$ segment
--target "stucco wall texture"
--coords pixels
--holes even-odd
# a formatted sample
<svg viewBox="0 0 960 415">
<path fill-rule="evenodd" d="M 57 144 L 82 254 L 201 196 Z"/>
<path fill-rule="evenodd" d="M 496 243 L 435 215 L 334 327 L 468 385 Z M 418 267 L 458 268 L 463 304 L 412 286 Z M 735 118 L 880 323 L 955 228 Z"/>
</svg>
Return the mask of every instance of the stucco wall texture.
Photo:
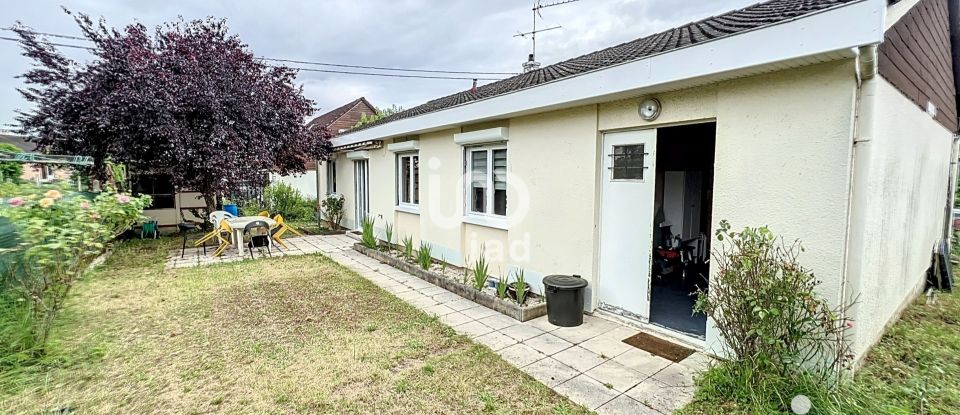
<svg viewBox="0 0 960 415">
<path fill-rule="evenodd" d="M 690 89 L 654 94 L 662 103 L 662 114 L 655 122 L 642 121 L 637 113 L 638 98 L 578 107 L 420 135 L 420 216 L 394 211 L 396 156 L 385 149 L 370 150 L 371 213 L 378 218 L 378 229 L 388 220 L 396 225 L 397 238 L 408 234 L 433 244 L 436 258 L 457 264 L 475 258 L 483 245 L 496 276 L 522 266 L 539 291 L 541 276 L 553 274 L 580 274 L 591 283 L 589 308 L 598 304 L 596 287 L 604 282 L 597 278 L 600 144 L 605 131 L 648 128 L 698 122 L 716 122 L 716 157 L 712 224 L 715 230 L 720 220 L 727 220 L 735 227 L 766 225 L 789 241 L 799 238 L 806 250 L 799 259 L 822 280 L 821 293 L 836 303 L 862 292 L 858 314 L 871 320 L 856 327 L 854 337 L 860 352 L 878 336 L 883 326 L 922 283 L 922 273 L 942 220 L 951 141 L 949 134 L 889 87 L 877 104 L 878 127 L 887 131 L 871 143 L 870 165 L 867 183 L 856 182 L 868 196 L 864 205 L 851 205 L 855 108 L 857 100 L 856 62 L 845 60 L 738 79 Z M 463 148 L 453 141 L 454 134 L 495 125 L 508 127 L 508 230 L 463 223 Z M 346 197 L 346 224 L 353 227 L 353 164 L 341 156 L 338 160 L 338 187 Z M 845 252 L 849 216 L 871 224 L 854 252 Z M 721 342 L 709 321 L 705 348 L 719 353 Z M 871 268 L 847 269 L 846 255 Z M 857 282 L 843 286 L 844 277 L 856 270 Z"/>
<path fill-rule="evenodd" d="M 864 138 L 855 145 L 854 213 L 851 217 L 848 299 L 856 299 L 851 312 L 855 322 L 854 350 L 860 355 L 879 340 L 884 328 L 924 287 L 925 276 L 934 246 L 942 237 L 944 222 L 944 208 L 950 195 L 949 172 L 953 142 L 951 133 L 921 110 L 880 76 L 864 84 L 864 101 L 874 100 L 873 118 L 863 117 Z"/>
</svg>

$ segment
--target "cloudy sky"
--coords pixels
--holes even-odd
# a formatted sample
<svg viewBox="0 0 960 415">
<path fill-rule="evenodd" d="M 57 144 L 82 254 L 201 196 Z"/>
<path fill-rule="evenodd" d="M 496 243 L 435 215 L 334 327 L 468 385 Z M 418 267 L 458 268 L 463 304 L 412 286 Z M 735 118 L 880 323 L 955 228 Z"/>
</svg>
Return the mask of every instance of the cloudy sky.
<svg viewBox="0 0 960 415">
<path fill-rule="evenodd" d="M 106 19 L 110 26 L 121 26 L 136 21 L 152 26 L 181 17 L 189 19 L 211 16 L 227 18 L 229 26 L 260 56 L 286 59 L 401 68 L 464 71 L 518 72 L 530 49 L 530 41 L 512 36 L 520 31 L 530 31 L 532 0 L 433 0 L 214 1 L 169 0 L 163 1 L 81 0 L 36 0 L 5 3 L 0 25 L 9 27 L 18 21 L 38 31 L 74 35 L 80 34 L 73 20 L 61 11 L 60 6 Z M 542 10 L 539 27 L 562 25 L 562 29 L 543 33 L 538 40 L 538 61 L 549 64 L 753 3 L 759 0 L 584 0 Z M 298 77 L 307 97 L 315 101 L 318 115 L 363 95 L 378 107 L 396 104 L 408 108 L 428 100 L 471 87 L 471 80 L 426 80 L 323 73 L 301 71 Z M 23 84 L 16 77 L 31 65 L 14 42 L 0 40 L 0 129 L 14 122 L 15 110 L 28 108 L 15 89 Z M 81 62 L 90 57 L 84 51 L 63 50 Z M 78 40 L 53 39 L 62 43 L 84 44 Z M 0 36 L 11 37 L 13 33 L 0 30 Z"/>
</svg>

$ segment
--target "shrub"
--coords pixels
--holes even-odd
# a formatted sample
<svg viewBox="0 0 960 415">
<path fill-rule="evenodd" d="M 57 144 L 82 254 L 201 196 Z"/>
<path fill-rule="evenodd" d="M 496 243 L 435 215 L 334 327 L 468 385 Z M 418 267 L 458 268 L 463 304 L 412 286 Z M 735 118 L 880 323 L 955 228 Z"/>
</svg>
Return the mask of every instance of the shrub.
<svg viewBox="0 0 960 415">
<path fill-rule="evenodd" d="M 20 179 L 23 172 L 23 164 L 18 162 L 0 162 L 0 181 L 11 181 L 15 183 L 19 183 L 21 179 Z M 16 153 L 24 151 L 12 144 L 6 143 L 0 143 L 0 151 L 4 151 Z"/>
<path fill-rule="evenodd" d="M 393 224 L 388 221 L 385 225 L 384 228 L 384 233 L 386 240 L 387 244 L 387 248 L 390 249 L 393 240 L 394 228 Z"/>
<path fill-rule="evenodd" d="M 832 308 L 815 290 L 821 282 L 797 261 L 802 248 L 798 241 L 786 244 L 766 227 L 745 229 L 740 232 L 731 232 L 729 223 L 722 220 L 716 236 L 723 244 L 720 251 L 714 254 L 718 272 L 709 292 L 699 291 L 695 309 L 712 317 L 734 359 L 760 359 L 768 361 L 782 373 L 801 367 L 820 373 L 830 374 L 840 365 L 850 361 L 849 348 L 844 340 L 844 331 L 852 323 L 844 319 L 845 308 Z"/>
<path fill-rule="evenodd" d="M 473 286 L 478 290 L 482 290 L 486 284 L 488 276 L 489 264 L 486 260 L 483 248 L 482 248 L 477 260 L 473 264 L 471 271 L 474 279 L 473 282 Z"/>
<path fill-rule="evenodd" d="M 342 221 L 344 213 L 344 198 L 339 194 L 329 194 L 324 198 L 320 204 L 323 215 L 326 219 L 331 230 L 338 230 Z"/>
<path fill-rule="evenodd" d="M 10 220 L 20 241 L 14 249 L 4 254 L 16 256 L 14 261 L 3 260 L 4 289 L 18 301 L 26 302 L 30 310 L 32 342 L 42 348 L 45 344 L 54 320 L 62 308 L 71 288 L 92 260 L 105 250 L 105 244 L 126 230 L 140 218 L 143 210 L 151 201 L 149 196 L 134 197 L 108 190 L 90 198 L 80 193 L 68 191 L 64 188 L 26 186 L 5 186 L 0 190 L 5 198 L 0 209 L 0 216 Z"/>
<path fill-rule="evenodd" d="M 417 261 L 421 268 L 425 270 L 429 270 L 432 263 L 432 252 L 431 254 L 432 247 L 430 244 L 423 241 L 421 241 L 419 250 L 417 254 Z"/>
<path fill-rule="evenodd" d="M 525 279 L 524 272 L 523 268 L 518 268 L 515 273 L 515 281 L 516 299 L 518 304 L 522 305 L 525 301 L 527 292 L 528 284 Z"/>
<path fill-rule="evenodd" d="M 502 276 L 498 278 L 496 285 L 497 294 L 498 298 L 503 299 L 505 298 L 507 294 L 508 285 L 508 280 L 506 276 Z"/>
<path fill-rule="evenodd" d="M 301 193 L 286 183 L 278 182 L 271 184 L 264 188 L 262 199 L 262 210 L 268 210 L 272 215 L 281 214 L 287 221 L 298 221 L 313 220 L 316 205 L 315 201 L 303 197 Z"/>
<path fill-rule="evenodd" d="M 405 260 L 409 261 L 413 259 L 413 240 L 412 236 L 407 235 L 402 239 L 403 249 L 403 256 Z"/>
<path fill-rule="evenodd" d="M 811 395 L 810 385 L 821 385 L 825 390 L 837 385 L 839 369 L 847 366 L 853 358 L 844 331 L 853 324 L 844 317 L 849 306 L 832 307 L 815 291 L 820 283 L 811 272 L 799 263 L 798 256 L 803 250 L 798 241 L 788 244 L 765 227 L 755 228 L 748 227 L 739 232 L 731 232 L 729 222 L 722 221 L 716 235 L 721 245 L 714 253 L 717 272 L 708 292 L 699 290 L 695 310 L 706 314 L 712 318 L 725 343 L 730 360 L 710 370 L 702 379 L 705 393 L 717 393 L 722 398 L 743 402 L 746 396 L 753 400 L 772 403 L 783 402 L 781 394 L 794 390 L 807 390 Z M 787 406 L 793 395 L 786 395 Z"/>
<path fill-rule="evenodd" d="M 365 217 L 361 219 L 361 226 L 362 230 L 361 237 L 361 244 L 368 248 L 374 249 L 378 246 L 378 241 L 376 237 L 374 231 L 375 219 L 369 216 L 365 216 Z"/>
</svg>

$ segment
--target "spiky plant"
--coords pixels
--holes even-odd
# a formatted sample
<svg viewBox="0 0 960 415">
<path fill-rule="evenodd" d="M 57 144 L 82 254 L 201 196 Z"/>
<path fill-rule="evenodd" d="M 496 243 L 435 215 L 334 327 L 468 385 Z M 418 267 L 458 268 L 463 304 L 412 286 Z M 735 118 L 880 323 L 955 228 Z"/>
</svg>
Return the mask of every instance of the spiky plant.
<svg viewBox="0 0 960 415">
<path fill-rule="evenodd" d="M 526 298 L 526 293 L 528 285 L 526 281 L 525 282 L 524 271 L 522 268 L 518 268 L 515 273 L 515 286 L 517 303 L 521 305 L 523 304 Z"/>
<path fill-rule="evenodd" d="M 488 276 L 489 264 L 485 257 L 484 249 L 481 246 L 481 250 L 477 259 L 472 266 L 473 282 L 474 287 L 478 290 L 482 290 L 486 284 Z"/>
<path fill-rule="evenodd" d="M 372 249 L 376 249 L 378 242 L 374 232 L 375 218 L 369 216 L 365 216 L 361 221 L 361 226 L 362 230 L 361 237 L 361 241 L 362 245 L 368 248 Z"/>
<path fill-rule="evenodd" d="M 412 236 L 407 235 L 402 239 L 403 249 L 403 255 L 404 259 L 409 261 L 413 259 L 413 253 L 414 249 L 413 240 Z"/>
<path fill-rule="evenodd" d="M 431 253 L 432 247 L 428 242 L 421 241 L 420 248 L 417 253 L 417 261 L 421 268 L 425 270 L 429 270 L 432 264 L 432 255 Z"/>
</svg>

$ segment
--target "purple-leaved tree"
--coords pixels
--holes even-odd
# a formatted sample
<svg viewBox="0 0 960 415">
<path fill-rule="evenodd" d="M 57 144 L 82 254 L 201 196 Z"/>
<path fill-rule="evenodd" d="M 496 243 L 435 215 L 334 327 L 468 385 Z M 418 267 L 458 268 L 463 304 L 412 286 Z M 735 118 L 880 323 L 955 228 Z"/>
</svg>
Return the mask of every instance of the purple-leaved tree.
<svg viewBox="0 0 960 415">
<path fill-rule="evenodd" d="M 258 59 L 236 35 L 230 34 L 224 20 L 213 19 L 173 22 L 150 30 L 142 24 L 131 24 L 120 30 L 108 27 L 102 19 L 96 23 L 85 14 L 73 15 L 85 37 L 92 42 L 94 58 L 86 63 L 73 62 L 31 29 L 18 24 L 16 28 L 25 56 L 35 61 L 33 67 L 22 76 L 27 86 L 18 90 L 35 108 L 19 113 L 20 129 L 42 149 L 50 152 L 93 156 L 95 164 L 89 173 L 104 180 L 106 159 L 127 164 L 132 171 L 170 174 L 177 189 L 202 192 L 208 209 L 214 209 L 217 197 L 241 191 L 248 186 L 264 185 L 267 170 L 283 174 L 303 172 L 306 160 L 326 160 L 330 154 L 329 131 L 305 128 L 304 120 L 313 110 L 313 102 L 303 96 L 302 87 L 294 85 L 296 70 L 284 67 L 273 67 Z"/>
</svg>

